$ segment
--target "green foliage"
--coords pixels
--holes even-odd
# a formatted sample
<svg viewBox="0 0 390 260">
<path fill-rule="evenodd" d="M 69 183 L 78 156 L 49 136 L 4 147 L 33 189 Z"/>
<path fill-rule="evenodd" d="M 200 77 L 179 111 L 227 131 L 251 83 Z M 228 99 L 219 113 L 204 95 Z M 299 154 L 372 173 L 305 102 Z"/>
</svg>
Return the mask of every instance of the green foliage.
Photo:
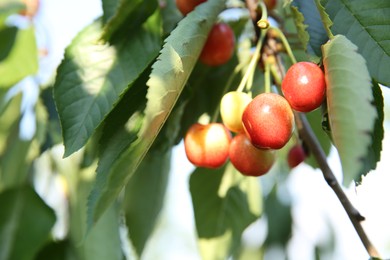
<svg viewBox="0 0 390 260">
<path fill-rule="evenodd" d="M 366 59 L 369 71 L 372 77 L 378 82 L 390 87 L 390 75 L 387 70 L 390 66 L 390 36 L 388 32 L 388 26 L 390 23 L 390 1 L 376 0 L 369 1 L 363 0 L 349 0 L 345 1 L 337 0 L 321 0 L 321 4 L 324 6 L 326 11 L 333 23 L 331 27 L 333 34 L 343 34 L 358 47 L 358 52 Z"/>
<path fill-rule="evenodd" d="M 114 15 L 112 12 L 113 8 L 106 3 L 105 6 L 105 13 L 104 17 L 107 21 L 106 17 L 110 17 L 108 21 L 105 25 L 103 29 L 103 33 L 102 37 L 103 39 L 112 43 L 118 40 L 118 38 L 128 38 L 127 33 L 132 31 L 140 27 L 147 19 L 150 16 L 155 12 L 157 5 L 157 0 L 119 0 L 119 5 L 116 9 L 116 13 Z M 112 2 L 110 5 L 114 5 Z"/>
<path fill-rule="evenodd" d="M 383 108 L 384 106 L 384 102 L 381 89 L 377 82 L 372 81 L 372 94 L 374 99 L 373 103 L 375 106 L 377 116 L 375 120 L 373 132 L 372 130 L 371 135 L 371 139 L 372 143 L 368 148 L 366 155 L 363 159 L 363 168 L 360 175 L 365 175 L 371 170 L 375 169 L 377 164 L 381 158 L 382 145 L 382 141 L 384 137 L 384 130 L 383 126 L 384 120 L 384 112 Z M 354 179 L 358 181 L 358 178 Z"/>
<path fill-rule="evenodd" d="M 36 73 L 38 69 L 38 55 L 34 32 L 34 28 L 30 26 L 25 29 L 19 29 L 16 33 L 12 27 L 1 29 L 0 36 L 5 33 L 14 38 L 14 40 L 0 37 L 0 45 L 2 48 L 0 51 L 1 56 L 0 63 L 0 75 L 8 75 L 0 77 L 0 88 L 9 88 L 25 77 Z M 19 65 L 21 60 L 23 60 L 23 66 Z M 12 47 L 8 46 L 13 42 Z"/>
<path fill-rule="evenodd" d="M 123 246 L 128 240 L 119 232 L 127 229 L 130 242 L 138 257 L 142 258 L 145 246 L 151 237 L 163 205 L 172 161 L 172 147 L 181 141 L 189 126 L 205 115 L 220 122 L 218 111 L 221 97 L 228 91 L 235 90 L 246 72 L 255 44 L 256 30 L 243 1 L 208 0 L 184 17 L 177 8 L 175 0 L 102 0 L 103 15 L 79 32 L 67 48 L 54 80 L 41 87 L 34 109 L 37 130 L 30 140 L 21 140 L 20 134 L 26 96 L 11 88 L 26 77 L 38 73 L 38 54 L 33 19 L 18 16 L 27 26 L 17 26 L 10 17 L 25 7 L 22 0 L 2 0 L 0 6 L 0 259 L 124 259 Z M 345 185 L 375 169 L 382 149 L 384 106 L 380 83 L 390 86 L 389 70 L 390 64 L 390 2 L 375 0 L 293 0 L 280 5 L 273 11 L 288 42 L 298 60 L 316 60 L 325 70 L 328 88 L 327 99 L 322 108 L 305 114 L 323 150 L 328 153 L 332 143 L 337 147 L 342 164 Z M 287 147 L 277 153 L 278 163 L 268 175 L 260 178 L 244 177 L 229 163 L 216 170 L 197 168 L 191 175 L 189 181 L 199 247 L 202 259 L 244 259 L 249 256 L 264 257 L 266 249 L 275 245 L 285 248 L 292 234 L 292 205 L 284 203 L 278 195 L 282 194 L 289 171 L 285 161 Z M 222 66 L 210 67 L 197 61 L 212 25 L 218 21 L 230 23 L 238 42 L 232 59 Z M 32 183 L 47 183 L 50 187 L 54 180 L 62 182 L 55 194 L 64 198 L 63 207 L 67 213 L 68 231 L 60 242 L 50 233 L 56 217 L 53 212 L 32 188 Z M 243 231 L 263 214 L 267 217 L 269 231 L 261 248 L 249 249 L 240 244 Z M 273 35 L 274 44 L 264 42 L 261 58 L 276 55 L 272 73 L 281 77 L 291 63 L 284 51 L 271 48 L 281 45 L 281 39 Z M 264 91 L 264 60 L 258 64 L 247 87 L 254 96 Z M 227 7 L 237 8 L 238 19 L 218 15 Z M 315 168 L 319 164 L 312 156 L 305 161 Z M 260 183 L 271 190 L 262 195 Z M 271 91 L 279 91 L 277 80 Z"/>
<path fill-rule="evenodd" d="M 48 240 L 50 236 L 50 231 L 56 219 L 54 213 L 42 200 L 31 187 L 25 186 L 21 186 L 16 188 L 4 190 L 0 195 L 0 203 L 1 207 L 0 216 L 0 259 L 31 259 Z"/>
<path fill-rule="evenodd" d="M 129 236 L 138 254 L 141 255 L 145 245 L 153 230 L 158 216 L 162 207 L 170 169 L 171 157 L 171 152 L 163 150 L 151 150 L 146 156 L 126 187 L 123 204 L 124 206 L 126 221 L 128 227 L 130 231 Z"/>
<path fill-rule="evenodd" d="M 215 259 L 227 259 L 232 253 L 236 253 L 240 245 L 241 235 L 245 228 L 259 217 L 262 211 L 262 203 L 258 180 L 254 178 L 243 177 L 230 163 L 220 169 L 214 170 L 198 168 L 193 172 L 190 178 L 190 189 L 194 210 L 196 227 L 199 239 L 198 243 L 201 251 L 202 259 L 208 260 Z"/>
<path fill-rule="evenodd" d="M 54 92 L 55 99 L 61 122 L 66 157 L 84 146 L 95 130 L 117 102 L 132 82 L 134 82 L 156 56 L 160 45 L 159 29 L 160 23 L 157 13 L 149 18 L 147 22 L 124 41 L 117 45 L 104 44 L 98 41 L 102 31 L 100 22 L 96 21 L 81 32 L 67 49 L 65 54 L 65 58 L 58 69 Z M 136 55 L 142 51 L 143 55 Z"/>
<path fill-rule="evenodd" d="M 173 108 L 196 62 L 202 46 L 217 14 L 221 11 L 224 6 L 224 1 L 210 1 L 200 7 L 195 11 L 182 20 L 166 40 L 160 55 L 157 60 L 153 65 L 151 74 L 147 84 L 149 86 L 147 96 L 148 101 L 144 113 L 144 118 L 136 140 L 128 147 L 124 153 L 120 153 L 121 157 L 114 165 L 105 164 L 114 170 L 102 171 L 91 194 L 88 206 L 89 212 L 89 221 L 90 225 L 95 222 L 104 211 L 114 200 L 137 168 L 151 146 Z M 117 145 L 123 145 L 122 142 Z"/>
<path fill-rule="evenodd" d="M 325 43 L 328 39 L 321 20 L 317 9 L 315 4 L 315 0 L 297 0 L 293 2 L 291 7 L 296 20 L 300 40 L 303 41 L 304 46 L 307 47 L 307 51 L 321 57 L 321 45 Z"/>
<path fill-rule="evenodd" d="M 343 169 L 344 176 L 343 183 L 347 185 L 354 179 L 359 178 L 364 165 L 363 160 L 367 155 L 368 147 L 372 145 L 372 141 L 371 134 L 374 130 L 374 123 L 377 117 L 377 113 L 375 108 L 372 103 L 374 100 L 372 90 L 371 79 L 364 61 L 363 57 L 357 53 L 357 47 L 344 36 L 338 34 L 328 43 L 323 46 L 323 50 L 326 84 L 327 82 L 327 106 L 329 114 L 329 121 L 334 143 L 339 153 Z"/>
<path fill-rule="evenodd" d="M 288 242 L 292 234 L 292 218 L 291 205 L 287 204 L 286 202 L 282 202 L 277 193 L 278 189 L 279 189 L 277 183 L 272 189 L 270 194 L 266 197 L 264 205 L 264 212 L 267 217 L 268 230 L 269 230 L 265 243 L 265 244 L 269 246 L 274 245 L 280 245 L 285 246 Z"/>
</svg>

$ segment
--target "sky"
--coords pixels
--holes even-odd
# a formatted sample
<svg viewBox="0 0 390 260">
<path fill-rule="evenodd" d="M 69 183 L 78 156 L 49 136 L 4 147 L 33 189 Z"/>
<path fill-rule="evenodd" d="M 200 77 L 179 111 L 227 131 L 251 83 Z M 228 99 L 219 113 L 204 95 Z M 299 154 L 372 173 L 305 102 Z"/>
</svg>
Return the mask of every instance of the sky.
<svg viewBox="0 0 390 260">
<path fill-rule="evenodd" d="M 330 255 L 328 259 L 361 260 L 369 258 L 339 202 L 324 180 L 320 171 L 303 164 L 293 170 L 289 178 L 287 187 L 292 195 L 294 223 L 294 235 L 288 247 L 288 253 L 291 260 L 311 260 L 313 256 L 311 249 L 314 243 L 323 241 L 329 231 L 328 224 L 335 227 L 336 246 L 334 255 Z M 188 179 L 193 167 L 185 157 L 183 143 L 174 148 L 171 174 L 166 198 L 166 202 L 157 227 L 153 236 L 146 247 L 143 259 L 155 259 L 157 252 L 159 259 L 201 259 L 197 249 L 195 228 L 191 201 L 188 184 Z M 102 14 L 100 0 L 41 0 L 41 8 L 38 14 L 34 19 L 36 25 L 38 42 L 41 47 L 48 48 L 48 56 L 41 61 L 41 68 L 36 78 L 40 85 L 50 78 L 63 57 L 64 49 L 81 29 Z M 390 212 L 385 199 L 390 197 L 390 190 L 387 186 L 390 181 L 390 175 L 388 174 L 390 153 L 390 125 L 387 121 L 385 125 L 386 130 L 381 161 L 376 170 L 371 173 L 363 180 L 363 184 L 356 188 L 352 185 L 346 192 L 356 206 L 367 219 L 363 224 L 372 240 L 384 257 L 390 258 Z M 263 218 L 252 225 L 244 234 L 244 242 L 254 246 L 259 245 L 264 239 L 264 233 L 257 232 L 265 227 Z M 329 156 L 329 164 L 341 181 L 341 166 L 335 149 Z M 266 259 L 274 259 L 281 252 L 271 251 L 266 253 Z M 390 90 L 383 88 L 385 100 L 390 100 Z M 390 107 L 386 104 L 386 119 L 390 119 Z"/>
</svg>

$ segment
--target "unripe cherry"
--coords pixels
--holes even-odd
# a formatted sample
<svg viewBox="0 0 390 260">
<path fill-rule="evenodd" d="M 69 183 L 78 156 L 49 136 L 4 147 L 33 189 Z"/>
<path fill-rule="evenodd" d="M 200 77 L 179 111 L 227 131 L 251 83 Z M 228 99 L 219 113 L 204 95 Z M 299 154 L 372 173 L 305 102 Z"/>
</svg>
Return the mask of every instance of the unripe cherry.
<svg viewBox="0 0 390 260">
<path fill-rule="evenodd" d="M 222 97 L 220 105 L 220 112 L 222 120 L 225 126 L 231 131 L 237 133 L 245 131 L 242 124 L 242 116 L 245 109 L 252 99 L 251 96 L 246 93 L 236 91 L 232 91 L 227 93 Z"/>
</svg>

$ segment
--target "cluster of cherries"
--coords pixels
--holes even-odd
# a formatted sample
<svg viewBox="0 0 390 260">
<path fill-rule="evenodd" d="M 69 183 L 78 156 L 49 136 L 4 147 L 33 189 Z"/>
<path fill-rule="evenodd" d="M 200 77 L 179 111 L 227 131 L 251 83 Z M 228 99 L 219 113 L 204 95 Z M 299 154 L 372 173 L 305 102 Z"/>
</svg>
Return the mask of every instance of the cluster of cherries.
<svg viewBox="0 0 390 260">
<path fill-rule="evenodd" d="M 298 62 L 290 67 L 282 83 L 283 96 L 275 93 L 261 93 L 252 99 L 248 93 L 234 91 L 226 93 L 221 100 L 220 111 L 222 123 L 214 123 L 204 124 L 196 123 L 191 126 L 187 132 L 184 140 L 186 155 L 190 162 L 199 167 L 216 168 L 220 167 L 229 159 L 238 171 L 247 176 L 260 176 L 268 172 L 275 161 L 275 151 L 284 147 L 290 139 L 294 131 L 295 123 L 293 110 L 301 112 L 309 112 L 319 107 L 324 100 L 326 87 L 323 70 L 315 64 L 310 62 Z M 305 159 L 306 155 L 301 144 L 296 144 L 289 151 L 287 159 L 290 167 L 295 167 Z"/>
<path fill-rule="evenodd" d="M 188 130 L 184 139 L 185 151 L 190 162 L 199 167 L 214 168 L 219 168 L 229 159 L 236 169 L 244 175 L 249 176 L 260 176 L 268 172 L 273 165 L 276 159 L 275 151 L 284 147 L 293 135 L 295 125 L 294 110 L 300 112 L 308 112 L 320 107 L 325 97 L 325 79 L 323 71 L 317 64 L 310 62 L 297 62 L 289 68 L 281 84 L 282 95 L 274 93 L 262 93 L 253 98 L 248 93 L 236 91 L 226 93 L 221 100 L 220 107 L 220 113 L 223 123 L 214 123 L 205 124 L 195 123 Z M 235 40 L 233 31 L 227 24 L 217 23 L 212 29 L 205 44 L 199 59 L 206 65 L 217 66 L 226 63 L 234 53 Z M 306 154 L 301 144 L 297 143 L 289 151 L 287 159 L 289 166 L 293 168 L 305 160 Z M 177 7 L 184 15 L 193 10 L 195 6 L 207 0 L 190 1 L 184 0 L 176 0 Z"/>
</svg>

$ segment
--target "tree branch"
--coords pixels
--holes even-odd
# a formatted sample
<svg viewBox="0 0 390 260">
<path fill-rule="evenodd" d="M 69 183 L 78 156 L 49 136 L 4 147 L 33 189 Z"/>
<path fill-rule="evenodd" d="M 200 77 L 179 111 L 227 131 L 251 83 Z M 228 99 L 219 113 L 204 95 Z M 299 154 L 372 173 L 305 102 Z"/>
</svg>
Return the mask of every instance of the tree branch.
<svg viewBox="0 0 390 260">
<path fill-rule="evenodd" d="M 372 257 L 380 257 L 379 253 L 371 242 L 364 230 L 361 224 L 361 221 L 366 220 L 352 204 L 349 200 L 341 187 L 338 182 L 328 164 L 326 156 L 319 143 L 319 142 L 311 128 L 304 113 L 295 112 L 295 116 L 297 124 L 299 134 L 317 161 L 325 179 L 328 184 L 332 189 L 338 198 L 346 212 L 368 253 Z"/>
<path fill-rule="evenodd" d="M 319 142 L 307 120 L 305 113 L 294 112 L 299 135 L 308 147 L 315 158 L 323 174 L 325 180 L 332 189 L 341 203 L 357 233 L 365 248 L 370 256 L 380 258 L 379 253 L 371 242 L 364 230 L 361 224 L 365 219 L 360 213 L 352 204 L 337 181 L 327 162 L 327 158 Z M 275 45 L 275 41 L 269 38 L 265 38 L 266 42 L 264 45 L 263 51 L 269 52 L 261 56 L 263 60 L 269 55 L 273 55 L 276 59 L 276 69 L 282 80 L 286 72 L 283 62 Z M 259 15 L 257 11 L 257 0 L 246 0 L 247 7 L 249 10 L 253 23 L 255 27 L 256 35 L 260 35 L 260 30 L 256 25 L 259 18 Z"/>
</svg>

